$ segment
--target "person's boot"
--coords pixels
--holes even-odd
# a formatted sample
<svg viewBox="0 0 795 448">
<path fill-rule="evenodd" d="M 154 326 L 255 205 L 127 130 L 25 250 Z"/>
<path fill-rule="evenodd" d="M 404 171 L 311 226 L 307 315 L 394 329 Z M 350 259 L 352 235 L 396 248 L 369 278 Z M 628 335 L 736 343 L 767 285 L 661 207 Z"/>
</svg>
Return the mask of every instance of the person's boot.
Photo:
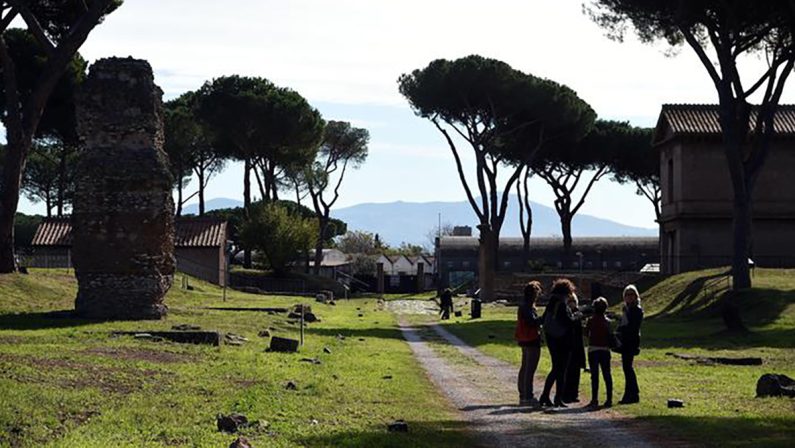
<svg viewBox="0 0 795 448">
<path fill-rule="evenodd" d="M 548 395 L 542 395 L 539 399 L 539 404 L 543 407 L 551 407 L 554 405 L 553 404 Z"/>
</svg>

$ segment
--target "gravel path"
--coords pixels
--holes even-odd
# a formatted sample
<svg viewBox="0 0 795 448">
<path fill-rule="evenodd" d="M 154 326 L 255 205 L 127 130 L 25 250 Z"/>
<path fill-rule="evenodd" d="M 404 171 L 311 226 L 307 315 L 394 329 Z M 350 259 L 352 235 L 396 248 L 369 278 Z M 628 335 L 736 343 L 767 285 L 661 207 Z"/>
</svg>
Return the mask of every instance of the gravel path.
<svg viewBox="0 0 795 448">
<path fill-rule="evenodd" d="M 583 408 L 571 408 L 554 411 L 543 411 L 517 406 L 516 376 L 517 368 L 480 352 L 438 325 L 412 327 L 401 321 L 400 325 L 405 339 L 433 382 L 459 410 L 463 419 L 469 423 L 484 445 L 490 447 L 515 447 L 526 446 L 565 447 L 570 448 L 574 445 L 598 447 L 619 446 L 623 447 L 682 446 L 670 441 L 663 443 L 652 443 L 650 438 L 629 419 L 618 415 L 611 410 L 590 411 Z M 461 354 L 475 362 L 471 363 L 457 363 L 438 355 L 423 338 L 423 331 L 427 332 L 429 327 L 445 342 L 456 347 Z M 539 381 L 545 372 L 538 372 L 536 376 L 536 394 L 542 387 Z"/>
</svg>

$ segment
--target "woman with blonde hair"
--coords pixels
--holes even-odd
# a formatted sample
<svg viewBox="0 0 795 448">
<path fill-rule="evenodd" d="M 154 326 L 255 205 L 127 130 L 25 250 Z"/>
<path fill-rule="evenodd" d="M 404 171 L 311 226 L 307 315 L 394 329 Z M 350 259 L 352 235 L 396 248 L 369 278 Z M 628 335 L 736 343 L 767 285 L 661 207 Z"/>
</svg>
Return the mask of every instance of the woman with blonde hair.
<svg viewBox="0 0 795 448">
<path fill-rule="evenodd" d="M 533 385 L 534 376 L 537 368 L 540 356 L 540 327 L 541 319 L 538 317 L 535 304 L 542 291 L 541 283 L 537 281 L 531 281 L 525 286 L 522 297 L 519 301 L 517 313 L 517 323 L 515 333 L 515 338 L 522 351 L 522 359 L 518 377 L 519 402 L 520 406 L 534 406 L 538 403 L 534 396 Z"/>
<path fill-rule="evenodd" d="M 621 344 L 620 349 L 622 361 L 622 367 L 625 377 L 625 389 L 623 397 L 618 404 L 630 404 L 639 402 L 639 389 L 633 364 L 635 356 L 640 353 L 640 330 L 644 315 L 641 306 L 641 299 L 637 287 L 630 284 L 623 291 L 624 306 L 621 320 L 617 330 L 617 335 Z"/>
</svg>

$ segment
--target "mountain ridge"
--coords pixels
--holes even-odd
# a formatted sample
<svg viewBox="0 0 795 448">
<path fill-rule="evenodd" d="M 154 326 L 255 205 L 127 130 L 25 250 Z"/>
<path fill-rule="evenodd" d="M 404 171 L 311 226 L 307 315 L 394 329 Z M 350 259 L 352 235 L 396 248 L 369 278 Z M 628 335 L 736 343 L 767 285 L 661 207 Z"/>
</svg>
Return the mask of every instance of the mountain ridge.
<svg viewBox="0 0 795 448">
<path fill-rule="evenodd" d="M 413 202 L 397 201 L 380 203 L 370 202 L 332 210 L 332 217 L 346 221 L 349 230 L 363 230 L 378 234 L 381 239 L 391 245 L 396 245 L 404 242 L 426 246 L 432 245 L 432 236 L 438 225 L 440 212 L 442 224 L 471 226 L 476 236 L 477 218 L 468 201 L 452 201 Z M 576 214 L 572 223 L 572 237 L 601 236 L 658 236 L 658 229 L 632 226 L 585 214 Z M 553 208 L 532 201 L 533 217 L 532 236 L 561 236 L 559 217 Z M 520 236 L 516 195 L 511 195 L 501 235 L 506 237 Z M 228 198 L 214 198 L 205 202 L 206 210 L 243 206 L 241 201 Z M 189 204 L 182 209 L 185 214 L 198 214 L 198 204 Z"/>
</svg>

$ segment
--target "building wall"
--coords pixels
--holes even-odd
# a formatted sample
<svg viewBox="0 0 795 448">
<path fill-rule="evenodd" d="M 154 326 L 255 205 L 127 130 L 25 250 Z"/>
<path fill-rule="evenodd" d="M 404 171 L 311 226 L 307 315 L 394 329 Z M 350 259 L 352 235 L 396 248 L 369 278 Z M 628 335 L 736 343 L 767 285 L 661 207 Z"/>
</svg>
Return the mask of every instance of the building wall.
<svg viewBox="0 0 795 448">
<path fill-rule="evenodd" d="M 658 263 L 660 259 L 659 244 L 649 245 L 645 247 L 588 247 L 576 246 L 576 237 L 573 252 L 582 252 L 583 271 L 620 271 L 625 270 L 638 271 L 645 265 L 649 263 Z M 438 261 L 440 287 L 458 286 L 451 279 L 469 277 L 461 273 L 471 273 L 477 276 L 478 270 L 478 250 L 450 249 L 440 248 Z M 563 251 L 562 247 L 544 247 L 531 249 L 530 261 L 547 267 L 553 270 L 561 268 L 562 264 Z M 503 247 L 499 250 L 498 271 L 509 273 L 525 271 L 521 248 Z M 579 269 L 580 258 L 574 256 L 574 269 Z"/>
<path fill-rule="evenodd" d="M 709 267 L 730 265 L 732 252 L 732 186 L 721 141 L 687 141 L 673 140 L 661 147 L 661 187 L 663 196 L 662 205 L 661 233 L 663 258 L 661 266 L 664 273 L 676 273 Z M 753 259 L 758 266 L 781 267 L 795 267 L 795 203 L 795 141 L 777 141 L 771 148 L 769 156 L 757 182 L 753 197 Z M 673 170 L 669 169 L 672 160 Z"/>
<path fill-rule="evenodd" d="M 224 252 L 222 248 L 214 247 L 176 247 L 177 269 L 187 274 L 221 286 L 225 285 L 225 274 L 226 264 Z"/>
</svg>

